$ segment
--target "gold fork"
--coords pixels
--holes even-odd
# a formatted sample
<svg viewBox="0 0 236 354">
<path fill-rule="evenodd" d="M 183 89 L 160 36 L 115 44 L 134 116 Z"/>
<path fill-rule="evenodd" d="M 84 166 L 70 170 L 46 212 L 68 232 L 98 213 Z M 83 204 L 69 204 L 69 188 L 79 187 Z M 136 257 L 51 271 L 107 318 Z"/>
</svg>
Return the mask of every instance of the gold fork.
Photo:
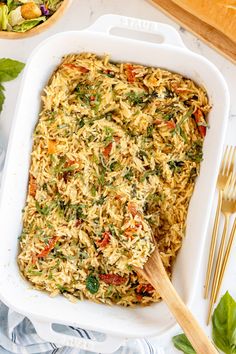
<svg viewBox="0 0 236 354">
<path fill-rule="evenodd" d="M 228 261 L 234 238 L 236 231 L 236 218 L 235 216 L 234 221 L 230 234 L 226 248 L 223 261 L 221 270 L 217 289 L 216 293 L 215 300 L 217 299 L 224 275 L 225 271 Z M 233 197 L 236 201 L 236 178 L 235 181 L 233 195 Z"/>
<path fill-rule="evenodd" d="M 223 192 L 222 205 L 221 210 L 225 218 L 224 228 L 223 231 L 219 248 L 218 256 L 217 256 L 215 272 L 214 273 L 212 289 L 210 299 L 209 309 L 207 319 L 207 325 L 209 322 L 214 304 L 216 300 L 216 296 L 219 282 L 220 278 L 220 274 L 223 260 L 223 255 L 227 233 L 230 215 L 236 212 L 236 200 L 235 191 L 236 175 L 233 176 L 231 176 L 230 181 L 226 188 L 225 188 Z"/>
<path fill-rule="evenodd" d="M 226 186 L 228 180 L 230 176 L 233 171 L 234 165 L 234 161 L 236 153 L 236 147 L 232 147 L 227 146 L 222 160 L 218 177 L 217 182 L 217 188 L 219 191 L 217 208 L 216 212 L 214 225 L 212 235 L 210 248 L 208 262 L 204 288 L 205 288 L 204 294 L 204 298 L 207 298 L 208 296 L 210 282 L 212 270 L 215 251 L 217 238 L 218 229 L 219 227 L 220 213 L 222 202 L 222 192 Z"/>
</svg>

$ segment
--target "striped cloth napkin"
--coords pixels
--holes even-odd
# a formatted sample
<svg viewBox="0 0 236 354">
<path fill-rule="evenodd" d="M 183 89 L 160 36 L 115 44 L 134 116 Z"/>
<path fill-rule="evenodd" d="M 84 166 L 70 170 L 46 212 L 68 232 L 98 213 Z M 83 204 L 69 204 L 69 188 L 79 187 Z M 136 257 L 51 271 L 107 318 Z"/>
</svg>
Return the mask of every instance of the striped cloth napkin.
<svg viewBox="0 0 236 354">
<path fill-rule="evenodd" d="M 53 343 L 44 342 L 37 334 L 30 320 L 22 315 L 11 310 L 0 301 L 0 354 L 7 354 L 13 353 L 22 354 L 65 354 L 93 354 L 83 350 L 75 349 L 68 347 L 60 347 Z M 147 339 L 137 339 L 128 341 L 120 349 L 115 352 L 115 354 L 164 354 L 163 349 L 155 349 Z M 70 326 L 66 326 L 63 332 L 77 337 L 92 339 L 98 339 L 99 334 Z"/>
</svg>

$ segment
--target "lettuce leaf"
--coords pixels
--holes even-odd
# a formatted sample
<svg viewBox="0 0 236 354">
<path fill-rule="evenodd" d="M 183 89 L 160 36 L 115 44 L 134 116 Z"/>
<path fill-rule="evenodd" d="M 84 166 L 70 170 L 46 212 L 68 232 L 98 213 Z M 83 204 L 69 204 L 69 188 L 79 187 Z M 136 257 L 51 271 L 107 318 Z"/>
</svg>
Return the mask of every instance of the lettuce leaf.
<svg viewBox="0 0 236 354">
<path fill-rule="evenodd" d="M 36 26 L 40 23 L 45 21 L 46 19 L 46 17 L 44 16 L 42 16 L 35 19 L 30 20 L 26 20 L 22 23 L 13 27 L 13 31 L 16 32 L 25 32 L 31 29 Z"/>
<path fill-rule="evenodd" d="M 0 4 L 0 30 L 5 30 L 7 29 L 8 21 L 8 9 L 7 5 L 4 5 Z"/>
<path fill-rule="evenodd" d="M 46 6 L 50 11 L 55 12 L 56 12 L 60 5 L 61 5 L 62 1 L 63 0 L 48 0 L 44 2 Z"/>
</svg>

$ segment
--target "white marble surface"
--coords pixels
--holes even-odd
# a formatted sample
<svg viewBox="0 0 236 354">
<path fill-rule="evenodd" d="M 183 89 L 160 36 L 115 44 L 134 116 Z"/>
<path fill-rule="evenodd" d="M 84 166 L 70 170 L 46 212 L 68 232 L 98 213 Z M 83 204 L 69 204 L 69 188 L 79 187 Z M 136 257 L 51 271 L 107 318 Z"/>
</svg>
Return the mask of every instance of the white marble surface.
<svg viewBox="0 0 236 354">
<path fill-rule="evenodd" d="M 173 26 L 179 31 L 186 46 L 190 49 L 204 56 L 213 62 L 220 70 L 223 74 L 227 82 L 231 95 L 231 105 L 226 143 L 236 145 L 236 69 L 234 65 L 194 36 L 185 30 L 154 7 L 147 1 L 139 0 L 73 0 L 72 4 L 64 16 L 56 25 L 46 32 L 34 37 L 27 39 L 13 41 L 0 39 L 0 57 L 11 57 L 25 62 L 33 49 L 41 40 L 57 32 L 67 30 L 78 30 L 86 27 L 102 14 L 111 13 L 130 16 L 167 23 Z M 5 85 L 6 89 L 6 99 L 3 111 L 0 120 L 0 137 L 2 144 L 6 147 L 10 129 L 12 117 L 14 113 L 14 106 L 19 88 L 21 77 Z M 208 245 L 206 245 L 205 256 L 202 265 L 201 275 L 199 279 L 199 286 L 193 303 L 192 310 L 195 315 L 208 334 L 210 334 L 210 328 L 205 326 L 205 320 L 207 307 L 207 303 L 202 298 L 204 275 L 207 259 Z M 227 271 L 221 293 L 223 294 L 227 289 L 236 299 L 236 269 L 233 255 L 236 253 L 236 242 L 235 242 Z M 178 352 L 171 346 L 171 336 L 180 332 L 182 331 L 178 328 L 174 333 L 157 340 L 153 337 L 152 342 L 157 346 L 163 346 L 168 354 Z M 214 210 L 213 209 L 208 231 L 209 243 L 213 222 Z"/>
</svg>

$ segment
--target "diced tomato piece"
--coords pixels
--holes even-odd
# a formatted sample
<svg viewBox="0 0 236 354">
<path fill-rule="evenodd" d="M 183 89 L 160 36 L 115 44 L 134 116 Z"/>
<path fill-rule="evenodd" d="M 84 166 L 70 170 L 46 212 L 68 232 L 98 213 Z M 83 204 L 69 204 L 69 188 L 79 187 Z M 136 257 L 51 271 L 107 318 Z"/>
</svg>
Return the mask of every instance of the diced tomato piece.
<svg viewBox="0 0 236 354">
<path fill-rule="evenodd" d="M 126 65 L 126 70 L 127 78 L 128 82 L 133 83 L 135 80 L 135 73 L 133 72 L 134 68 L 133 65 L 129 64 Z"/>
<path fill-rule="evenodd" d="M 192 90 L 190 90 L 186 88 L 178 87 L 177 83 L 174 83 L 171 85 L 173 90 L 177 93 L 179 94 L 183 93 L 187 93 L 191 91 Z"/>
<path fill-rule="evenodd" d="M 38 254 L 33 256 L 32 261 L 32 262 L 34 265 L 37 259 L 38 258 L 42 258 L 46 257 L 55 246 L 59 238 L 58 236 L 53 236 L 55 237 L 52 237 L 49 241 L 47 246 Z"/>
<path fill-rule="evenodd" d="M 139 284 L 136 290 L 137 293 L 140 294 L 153 292 L 154 290 L 153 286 L 150 284 Z"/>
<path fill-rule="evenodd" d="M 30 196 L 35 197 L 37 188 L 36 180 L 32 174 L 30 174 L 29 179 L 29 192 Z"/>
<path fill-rule="evenodd" d="M 85 68 L 85 67 L 69 63 L 65 63 L 67 64 L 62 64 L 65 66 L 71 69 L 75 69 L 81 71 L 79 72 L 85 73 L 89 72 L 89 69 Z"/>
<path fill-rule="evenodd" d="M 136 229 L 140 228 L 141 226 L 141 230 L 143 228 L 143 224 L 140 222 L 135 222 L 135 225 Z"/>
<path fill-rule="evenodd" d="M 197 124 L 199 132 L 202 138 L 203 136 L 203 139 L 206 135 L 206 126 L 205 126 L 201 124 L 206 124 L 206 122 L 203 114 L 201 110 L 198 108 L 195 112 L 194 114 L 195 120 Z"/>
<path fill-rule="evenodd" d="M 122 276 L 114 274 L 100 274 L 99 276 L 100 280 L 104 281 L 107 284 L 112 285 L 110 284 L 115 285 L 120 285 L 126 282 L 126 278 L 122 277 Z"/>
<path fill-rule="evenodd" d="M 48 154 L 52 154 L 56 153 L 56 147 L 57 143 L 56 140 L 48 140 Z"/>
<path fill-rule="evenodd" d="M 79 70 L 83 73 L 85 73 L 89 72 L 89 69 L 86 68 L 82 66 L 79 66 L 78 69 Z"/>
<path fill-rule="evenodd" d="M 137 294 L 136 297 L 139 302 L 141 302 L 143 298 L 143 296 L 139 294 Z"/>
<path fill-rule="evenodd" d="M 206 127 L 204 126 L 198 126 L 198 129 L 201 136 L 202 137 L 204 138 L 206 135 Z"/>
<path fill-rule="evenodd" d="M 132 239 L 134 238 L 133 236 L 137 231 L 137 227 L 129 227 L 125 229 L 124 234 L 126 236 Z"/>
<path fill-rule="evenodd" d="M 31 263 L 34 264 L 36 263 L 37 259 L 36 255 L 32 252 L 31 251 L 32 258 Z"/>
<path fill-rule="evenodd" d="M 142 220 L 143 216 L 141 212 L 137 210 L 137 207 L 135 203 L 131 202 L 129 202 L 128 205 L 128 210 L 134 218 L 137 214 Z M 136 227 L 137 226 L 143 225 L 139 223 L 135 223 Z"/>
<path fill-rule="evenodd" d="M 175 122 L 172 120 L 168 121 L 167 120 L 166 124 L 169 129 L 174 129 L 176 126 Z"/>
<path fill-rule="evenodd" d="M 158 125 L 162 123 L 163 121 L 159 119 L 156 119 L 153 123 L 153 124 L 157 124 Z"/>
<path fill-rule="evenodd" d="M 102 237 L 103 237 L 102 240 L 98 241 L 97 242 L 98 246 L 102 248 L 106 247 L 109 244 L 110 240 L 110 233 L 108 232 L 103 232 Z"/>
<path fill-rule="evenodd" d="M 112 148 L 112 142 L 110 142 L 105 148 L 103 151 L 103 155 L 107 158 L 108 158 L 111 152 Z"/>
<path fill-rule="evenodd" d="M 117 194 L 115 197 L 115 200 L 121 200 L 122 197 L 121 196 Z"/>
<path fill-rule="evenodd" d="M 79 227 L 82 223 L 82 220 L 81 219 L 77 219 L 75 223 L 75 227 Z"/>
<path fill-rule="evenodd" d="M 66 168 L 71 166 L 75 164 L 77 162 L 74 160 L 68 160 L 65 162 L 65 166 Z"/>
</svg>

